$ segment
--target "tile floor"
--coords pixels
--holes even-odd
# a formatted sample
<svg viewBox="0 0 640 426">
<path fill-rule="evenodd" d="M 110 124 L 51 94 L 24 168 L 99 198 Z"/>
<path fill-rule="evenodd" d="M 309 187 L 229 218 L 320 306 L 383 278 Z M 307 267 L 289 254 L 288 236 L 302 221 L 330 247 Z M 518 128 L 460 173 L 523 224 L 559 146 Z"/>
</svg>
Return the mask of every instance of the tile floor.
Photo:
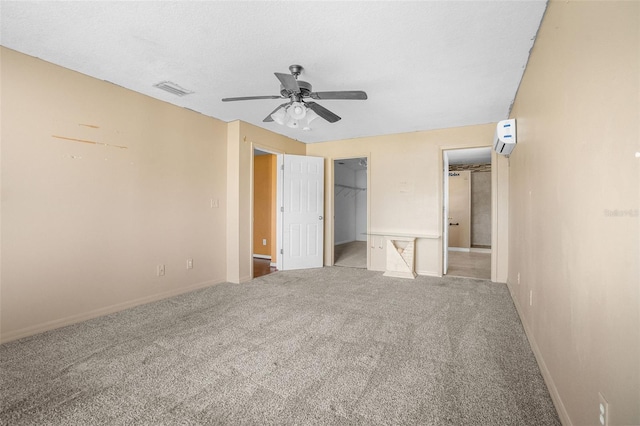
<svg viewBox="0 0 640 426">
<path fill-rule="evenodd" d="M 449 267 L 446 275 L 486 279 L 491 279 L 491 253 L 449 251 L 448 257 L 449 261 Z"/>
</svg>

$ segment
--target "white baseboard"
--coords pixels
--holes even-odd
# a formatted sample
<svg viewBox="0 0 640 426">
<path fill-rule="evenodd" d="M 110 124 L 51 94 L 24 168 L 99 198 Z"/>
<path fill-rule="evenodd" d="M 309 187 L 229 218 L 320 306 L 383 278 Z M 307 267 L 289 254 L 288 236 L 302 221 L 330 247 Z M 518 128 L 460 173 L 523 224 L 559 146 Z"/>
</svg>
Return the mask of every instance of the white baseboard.
<svg viewBox="0 0 640 426">
<path fill-rule="evenodd" d="M 448 247 L 448 251 L 463 252 L 470 252 L 470 248 L 451 247 Z"/>
<path fill-rule="evenodd" d="M 348 243 L 356 241 L 354 240 L 344 240 L 346 241 L 334 242 L 334 246 L 337 245 L 345 244 Z"/>
<path fill-rule="evenodd" d="M 567 426 L 574 426 L 563 403 L 553 379 L 547 367 L 541 352 L 526 321 L 521 308 L 517 300 L 512 291 L 511 284 L 507 284 L 511 297 L 518 313 L 526 335 L 531 347 L 539 367 L 544 380 L 561 421 L 562 425 Z"/>
<path fill-rule="evenodd" d="M 270 260 L 272 257 L 269 255 L 253 254 L 253 257 L 256 258 L 262 259 L 266 259 Z"/>
<path fill-rule="evenodd" d="M 270 267 L 277 267 L 277 262 L 270 262 Z"/>
<path fill-rule="evenodd" d="M 128 301 L 97 309 L 87 312 L 27 327 L 6 333 L 0 336 L 0 343 L 4 343 L 59 328 L 113 313 L 141 305 L 165 299 L 193 291 L 225 282 L 225 280 L 214 280 L 199 283 L 189 286 Z"/>
<path fill-rule="evenodd" d="M 428 271 L 416 271 L 416 273 L 420 276 L 426 276 L 437 277 L 441 277 L 443 276 L 437 273 L 438 272 Z"/>
</svg>

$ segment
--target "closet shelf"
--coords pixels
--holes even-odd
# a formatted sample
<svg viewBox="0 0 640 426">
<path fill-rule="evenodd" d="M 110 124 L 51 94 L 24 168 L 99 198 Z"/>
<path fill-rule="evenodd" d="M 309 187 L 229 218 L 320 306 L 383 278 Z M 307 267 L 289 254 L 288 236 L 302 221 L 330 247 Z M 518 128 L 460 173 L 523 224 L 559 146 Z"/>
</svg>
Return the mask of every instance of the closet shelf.
<svg viewBox="0 0 640 426">
<path fill-rule="evenodd" d="M 362 191 L 366 191 L 366 188 L 362 188 L 358 187 L 345 185 L 340 184 L 336 184 L 333 186 L 345 189 L 348 189 Z"/>
</svg>

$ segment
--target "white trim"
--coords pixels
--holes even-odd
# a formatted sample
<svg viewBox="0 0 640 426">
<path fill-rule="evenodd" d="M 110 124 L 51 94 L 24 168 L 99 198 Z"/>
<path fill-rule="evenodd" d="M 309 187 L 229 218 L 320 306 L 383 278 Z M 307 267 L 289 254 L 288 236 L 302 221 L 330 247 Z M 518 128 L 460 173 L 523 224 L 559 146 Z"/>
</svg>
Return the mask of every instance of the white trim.
<svg viewBox="0 0 640 426">
<path fill-rule="evenodd" d="M 448 247 L 448 251 L 463 252 L 470 252 L 471 250 L 472 249 L 468 248 L 452 247 Z"/>
<path fill-rule="evenodd" d="M 472 248 L 474 247 L 470 248 L 470 252 L 481 253 L 485 253 L 489 254 L 493 251 L 489 248 Z"/>
<path fill-rule="evenodd" d="M 270 262 L 270 267 L 278 268 L 277 267 L 277 263 L 273 262 Z"/>
<path fill-rule="evenodd" d="M 443 277 L 438 272 L 428 271 L 416 271 L 417 275 L 422 276 L 439 277 Z"/>
<path fill-rule="evenodd" d="M 269 255 L 255 254 L 254 252 L 253 257 L 256 258 L 263 259 L 267 259 L 271 260 L 273 258 Z"/>
<path fill-rule="evenodd" d="M 562 424 L 566 426 L 574 426 L 563 403 L 554 381 L 547 367 L 543 357 L 532 332 L 529 327 L 528 323 L 526 321 L 517 299 L 512 292 L 511 285 L 507 284 L 509 292 L 524 329 L 527 338 L 529 342 L 545 382 Z"/>
<path fill-rule="evenodd" d="M 376 231 L 369 234 L 370 235 L 380 236 L 393 237 L 404 237 L 420 239 L 439 239 L 441 235 L 435 234 L 423 234 L 417 233 L 395 232 L 384 232 Z"/>
<path fill-rule="evenodd" d="M 0 343 L 4 343 L 70 325 L 95 318 L 107 315 L 134 307 L 154 302 L 215 285 L 225 282 L 223 278 L 222 280 L 207 281 L 188 286 L 124 302 L 97 309 L 87 312 L 62 318 L 23 328 L 0 335 Z"/>
<path fill-rule="evenodd" d="M 335 241 L 334 246 L 345 244 L 352 242 L 356 242 L 358 240 L 344 240 L 346 241 L 336 242 Z M 365 241 L 367 240 L 363 241 L 363 242 L 367 242 Z"/>
<path fill-rule="evenodd" d="M 276 181 L 277 179 L 276 188 L 277 186 L 276 195 L 276 249 L 277 269 L 283 270 L 283 215 L 282 211 L 283 203 L 283 171 L 282 169 L 284 165 L 284 153 L 279 153 L 276 158 Z"/>
</svg>

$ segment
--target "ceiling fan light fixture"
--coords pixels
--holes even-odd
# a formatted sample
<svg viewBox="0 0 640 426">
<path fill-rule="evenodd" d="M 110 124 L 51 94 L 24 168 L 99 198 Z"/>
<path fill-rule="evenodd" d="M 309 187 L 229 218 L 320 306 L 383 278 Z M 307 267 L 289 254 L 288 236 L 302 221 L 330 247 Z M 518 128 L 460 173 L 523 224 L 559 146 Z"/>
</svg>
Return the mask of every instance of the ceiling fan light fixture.
<svg viewBox="0 0 640 426">
<path fill-rule="evenodd" d="M 291 128 L 295 129 L 299 128 L 299 121 L 292 117 L 289 117 L 289 118 L 286 123 L 286 126 Z"/>
<path fill-rule="evenodd" d="M 307 109 L 306 113 L 306 117 L 307 126 L 309 126 L 313 120 L 314 120 L 320 116 L 314 111 L 310 109 Z"/>
<path fill-rule="evenodd" d="M 300 102 L 292 102 L 292 104 L 288 107 L 287 111 L 290 117 L 297 120 L 303 119 L 307 113 L 307 108 Z"/>
<path fill-rule="evenodd" d="M 303 131 L 311 131 L 312 129 L 310 126 L 312 121 L 319 117 L 319 115 L 314 111 L 310 109 L 307 109 L 307 112 L 305 118 L 300 121 L 304 122 L 304 124 L 302 128 Z"/>
<path fill-rule="evenodd" d="M 283 107 L 284 108 L 280 108 L 273 113 L 272 112 L 271 117 L 274 121 L 275 122 L 280 125 L 284 125 L 287 118 L 287 116 L 285 108 Z"/>
</svg>

